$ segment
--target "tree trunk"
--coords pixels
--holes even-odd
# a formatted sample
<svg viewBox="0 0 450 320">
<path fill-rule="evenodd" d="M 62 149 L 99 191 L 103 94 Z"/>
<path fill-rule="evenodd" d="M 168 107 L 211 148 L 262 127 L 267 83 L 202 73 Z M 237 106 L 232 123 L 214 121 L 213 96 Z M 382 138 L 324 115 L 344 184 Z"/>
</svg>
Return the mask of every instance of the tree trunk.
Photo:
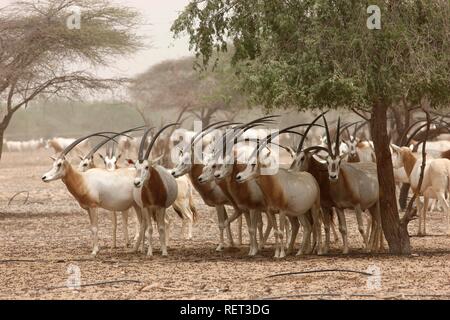
<svg viewBox="0 0 450 320">
<path fill-rule="evenodd" d="M 389 246 L 390 253 L 397 254 L 410 254 L 411 249 L 408 233 L 400 227 L 400 220 L 395 195 L 395 184 L 391 156 L 389 146 L 390 142 L 387 130 L 387 105 L 378 103 L 373 106 L 371 122 L 371 131 L 373 139 L 377 161 L 377 167 L 380 192 L 380 211 L 383 231 Z"/>
<path fill-rule="evenodd" d="M 4 130 L 1 126 L 0 129 L 0 161 L 2 157 L 3 145 Z"/>
<path fill-rule="evenodd" d="M 0 124 L 0 161 L 2 157 L 3 147 L 3 143 L 4 133 L 9 124 L 13 114 L 13 112 L 8 112 L 4 117 L 1 123 Z"/>
</svg>

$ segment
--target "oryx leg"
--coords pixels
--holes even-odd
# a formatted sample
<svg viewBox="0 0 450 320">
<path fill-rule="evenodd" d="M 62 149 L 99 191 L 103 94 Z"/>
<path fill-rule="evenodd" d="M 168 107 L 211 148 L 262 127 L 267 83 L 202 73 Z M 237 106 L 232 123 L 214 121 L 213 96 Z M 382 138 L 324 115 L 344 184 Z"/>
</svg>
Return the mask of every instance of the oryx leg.
<svg viewBox="0 0 450 320">
<path fill-rule="evenodd" d="M 339 208 L 335 208 L 338 216 L 339 226 L 339 230 L 341 234 L 343 242 L 343 254 L 348 254 L 349 250 L 347 232 L 347 228 L 346 221 L 345 217 L 344 210 Z"/>
<path fill-rule="evenodd" d="M 225 246 L 224 237 L 224 230 L 226 226 L 225 221 L 226 220 L 225 215 L 225 208 L 223 205 L 220 205 L 216 206 L 216 211 L 217 213 L 219 230 L 220 242 L 217 248 L 216 247 L 216 251 L 221 251 L 223 250 Z M 227 233 L 229 229 L 229 223 L 227 227 Z M 230 233 L 231 235 L 231 230 Z"/>
<path fill-rule="evenodd" d="M 259 241 L 257 245 L 257 249 L 258 251 L 262 249 L 264 246 L 264 241 L 263 224 L 262 213 L 260 210 L 257 215 L 257 233 L 259 236 Z"/>
<path fill-rule="evenodd" d="M 249 233 L 250 235 L 251 218 L 249 212 L 243 212 L 243 214 L 241 214 L 245 217 L 247 228 L 249 229 Z M 251 236 L 250 237 L 249 251 L 248 255 L 250 256 L 252 255 L 253 245 L 253 240 Z"/>
<path fill-rule="evenodd" d="M 290 244 L 291 234 L 291 227 L 289 218 L 286 215 L 285 219 L 284 224 L 285 222 L 285 227 L 286 245 L 286 250 L 288 247 L 289 242 Z"/>
<path fill-rule="evenodd" d="M 242 245 L 242 226 L 243 218 L 241 214 L 238 218 L 237 227 L 238 238 L 237 241 L 237 245 L 240 246 Z"/>
<path fill-rule="evenodd" d="M 363 239 L 364 245 L 364 249 L 365 251 L 369 251 L 368 239 L 366 234 L 365 232 L 362 214 L 362 211 L 360 206 L 359 204 L 354 207 L 354 208 L 356 215 L 358 225 L 358 229 Z"/>
<path fill-rule="evenodd" d="M 320 204 L 316 204 L 311 208 L 311 212 L 313 221 L 313 230 L 315 230 L 316 234 L 316 251 L 318 255 L 320 255 L 324 254 L 324 251 L 322 245 L 322 222 L 321 218 L 322 214 L 321 211 Z"/>
<path fill-rule="evenodd" d="M 128 210 L 124 210 L 126 211 L 122 211 L 121 216 L 122 214 L 122 227 L 124 236 L 125 248 L 127 248 L 129 243 L 128 225 Z"/>
<path fill-rule="evenodd" d="M 323 249 L 324 253 L 328 253 L 329 249 L 330 251 L 331 233 L 330 231 L 331 227 L 333 218 L 332 213 L 332 208 L 322 208 L 322 215 L 323 223 L 325 231 L 325 245 Z"/>
<path fill-rule="evenodd" d="M 279 239 L 278 235 L 279 231 L 277 222 L 275 214 L 272 212 L 268 213 L 267 212 L 268 219 L 272 222 L 270 222 L 274 230 L 275 244 L 275 251 L 274 258 L 278 258 L 280 253 L 279 244 Z"/>
<path fill-rule="evenodd" d="M 166 225 L 165 221 L 166 209 L 164 208 L 160 208 L 156 209 L 156 215 L 160 240 L 160 241 L 162 256 L 166 256 L 168 255 L 167 251 L 166 232 Z"/>
<path fill-rule="evenodd" d="M 311 244 L 311 238 L 312 226 L 310 221 L 307 215 L 309 213 L 306 213 L 299 216 L 299 220 L 303 228 L 303 237 L 301 247 L 299 251 L 298 250 L 297 255 L 310 254 L 312 249 Z"/>
<path fill-rule="evenodd" d="M 260 212 L 255 210 L 250 210 L 250 223 L 249 227 L 250 245 L 250 251 L 249 255 L 252 256 L 256 255 L 258 251 L 257 236 L 256 234 L 257 230 L 257 221 L 258 217 L 257 217 Z"/>
<path fill-rule="evenodd" d="M 418 217 L 418 235 L 421 236 L 425 234 L 423 234 L 422 221 L 423 223 L 422 207 L 420 201 L 419 196 L 415 199 L 417 211 Z"/>
<path fill-rule="evenodd" d="M 137 237 L 135 237 L 135 242 L 133 247 L 131 251 L 133 252 L 137 252 L 143 240 L 145 232 L 146 225 L 145 220 L 147 220 L 146 215 L 148 214 L 146 209 L 140 209 L 142 208 L 135 206 L 137 207 L 134 207 L 136 214 L 137 225 L 139 229 L 137 233 Z"/>
<path fill-rule="evenodd" d="M 112 231 L 113 243 L 112 248 L 116 248 L 116 239 L 117 223 L 117 219 L 116 212 L 114 211 L 111 212 L 112 222 Z"/>
<path fill-rule="evenodd" d="M 426 235 L 426 220 L 427 214 L 429 203 L 429 198 L 428 196 L 424 196 L 423 213 L 423 235 Z"/>
<path fill-rule="evenodd" d="M 298 234 L 300 224 L 299 223 L 298 217 L 288 216 L 291 226 L 291 233 L 288 246 L 287 253 L 288 255 L 292 253 L 294 249 L 295 241 Z"/>
<path fill-rule="evenodd" d="M 286 256 L 285 249 L 284 236 L 286 224 L 286 216 L 285 212 L 281 211 L 279 215 L 279 225 L 280 227 L 278 232 L 279 242 L 279 247 L 280 249 L 278 258 L 283 258 Z"/>
<path fill-rule="evenodd" d="M 148 244 L 147 255 L 148 256 L 152 256 L 153 254 L 152 238 L 153 236 L 153 221 L 151 221 L 155 218 L 154 214 L 155 214 L 154 208 L 147 208 L 145 209 L 144 210 L 144 216 L 143 220 L 144 228 L 144 234 L 142 238 L 142 251 L 144 254 L 145 250 L 145 237 L 147 237 Z"/>
<path fill-rule="evenodd" d="M 273 227 L 273 219 L 270 218 L 275 214 L 270 212 L 266 211 L 267 222 L 267 226 L 266 231 L 265 231 L 263 240 L 262 245 L 263 247 L 267 242 L 268 238 Z"/>
<path fill-rule="evenodd" d="M 331 212 L 332 214 L 332 208 L 327 208 L 323 207 L 322 210 L 323 221 L 324 225 L 325 233 L 325 241 L 324 252 L 327 253 L 328 253 L 330 245 L 331 236 L 330 232 L 330 228 L 332 223 L 332 217 Z"/>
<path fill-rule="evenodd" d="M 228 220 L 228 215 L 226 210 L 224 206 L 223 207 L 223 224 L 224 228 L 226 228 L 227 235 L 230 247 L 235 247 L 235 246 L 233 238 L 231 229 L 230 224 L 225 224 L 224 222 Z"/>
<path fill-rule="evenodd" d="M 88 211 L 90 219 L 91 229 L 92 238 L 93 246 L 93 250 L 91 254 L 95 256 L 99 252 L 98 235 L 98 208 L 89 208 Z"/>
<path fill-rule="evenodd" d="M 444 194 L 440 192 L 436 194 L 439 202 L 447 216 L 447 228 L 446 233 L 449 237 L 450 235 L 450 208 L 449 204 L 445 198 Z"/>
</svg>

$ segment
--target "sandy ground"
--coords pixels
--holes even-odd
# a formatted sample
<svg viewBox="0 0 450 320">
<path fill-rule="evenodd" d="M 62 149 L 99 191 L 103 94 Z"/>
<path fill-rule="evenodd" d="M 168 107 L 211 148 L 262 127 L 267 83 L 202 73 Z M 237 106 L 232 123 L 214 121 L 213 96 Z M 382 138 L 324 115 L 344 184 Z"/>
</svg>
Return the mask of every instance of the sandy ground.
<svg viewBox="0 0 450 320">
<path fill-rule="evenodd" d="M 326 256 L 290 256 L 280 261 L 273 259 L 273 237 L 262 253 L 253 258 L 247 257 L 248 247 L 247 233 L 244 229 L 244 245 L 238 248 L 228 248 L 223 252 L 214 251 L 219 239 L 216 214 L 196 195 L 195 201 L 200 217 L 194 228 L 194 239 L 190 241 L 180 238 L 181 223 L 173 212 L 169 210 L 174 222 L 168 258 L 161 257 L 156 234 L 153 239 L 156 247 L 153 259 L 140 254 L 129 254 L 123 246 L 120 217 L 118 217 L 118 249 L 111 249 L 111 218 L 109 213 L 102 212 L 100 218 L 100 241 L 102 248 L 97 258 L 92 258 L 88 215 L 72 198 L 61 181 L 45 184 L 39 179 L 51 166 L 48 151 L 42 150 L 31 154 L 5 153 L 0 163 L 0 298 L 5 299 L 374 299 L 450 299 L 450 237 L 445 237 L 445 215 L 440 212 L 429 214 L 428 229 L 429 237 L 412 237 L 413 255 L 406 257 L 383 254 L 373 255 L 363 253 L 361 238 L 352 211 L 347 214 L 351 255 L 340 255 L 340 243 L 333 244 L 331 254 Z M 79 290 L 66 287 L 78 269 L 82 286 Z M 310 271 L 323 271 L 298 275 L 268 276 L 289 272 Z M 417 221 L 410 223 L 410 234 L 416 234 Z M 379 277 L 349 271 L 379 273 Z M 130 234 L 134 229 L 134 220 L 130 219 Z M 8 204 L 11 197 L 20 191 L 26 191 L 18 195 Z M 325 271 L 332 269 L 342 271 Z"/>
</svg>

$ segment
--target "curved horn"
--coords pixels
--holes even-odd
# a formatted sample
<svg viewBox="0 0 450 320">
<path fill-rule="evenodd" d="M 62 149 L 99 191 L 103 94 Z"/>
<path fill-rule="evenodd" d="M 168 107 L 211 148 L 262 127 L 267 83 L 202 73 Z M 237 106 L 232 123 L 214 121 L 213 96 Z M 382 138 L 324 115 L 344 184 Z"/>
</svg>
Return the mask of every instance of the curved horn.
<svg viewBox="0 0 450 320">
<path fill-rule="evenodd" d="M 145 154 L 145 158 L 143 159 L 148 159 L 151 151 L 156 140 L 164 130 L 172 126 L 177 126 L 181 124 L 179 123 L 173 123 L 169 124 L 160 129 L 153 137 L 149 145 Z M 141 160 L 143 160 L 142 158 Z"/>
<path fill-rule="evenodd" d="M 113 142 L 117 143 L 114 139 L 115 138 L 119 136 L 125 136 L 129 138 L 132 138 L 125 133 L 127 133 L 141 130 L 146 126 L 140 126 L 134 128 L 123 131 L 118 133 L 114 133 L 114 135 L 110 137 L 106 136 L 105 137 L 106 139 L 97 144 L 84 158 L 84 159 L 88 159 L 93 156 L 93 154 L 99 150 L 103 145 L 112 140 Z"/>
<path fill-rule="evenodd" d="M 145 147 L 145 142 L 146 144 L 147 137 L 150 132 L 154 127 L 152 127 L 145 130 L 145 131 L 141 139 L 141 140 L 138 152 L 138 160 L 142 161 L 144 159 L 143 155 L 143 151 Z"/>
<path fill-rule="evenodd" d="M 306 153 L 313 150 L 316 150 L 317 152 L 322 151 L 327 152 L 328 154 L 329 150 L 328 152 L 327 148 L 320 146 L 311 146 L 313 147 L 309 147 L 304 150 L 302 150 Z"/>
<path fill-rule="evenodd" d="M 105 131 L 103 132 L 98 132 L 94 133 L 81 137 L 77 139 L 65 148 L 58 157 L 60 158 L 66 155 L 75 147 L 80 143 L 85 140 L 91 137 L 96 136 L 103 136 L 103 138 L 105 134 L 116 134 L 116 132 Z"/>
<path fill-rule="evenodd" d="M 418 120 L 410 125 L 404 132 L 400 139 L 400 142 L 401 146 L 405 146 L 405 141 L 407 137 L 409 132 L 410 132 L 413 127 L 421 122 L 425 121 L 427 120 Z"/>
<path fill-rule="evenodd" d="M 308 126 L 311 124 L 307 123 L 309 124 L 299 124 L 290 126 L 276 132 L 267 136 L 263 139 L 262 143 L 258 143 L 257 147 L 253 152 L 250 157 L 251 158 L 258 154 L 268 143 L 271 143 L 272 139 L 276 138 L 280 134 L 284 133 L 293 132 L 289 129 L 297 128 L 303 126 Z"/>
<path fill-rule="evenodd" d="M 339 155 L 340 139 L 340 117 L 338 117 L 337 128 L 336 133 L 335 150 L 335 156 Z"/>
<path fill-rule="evenodd" d="M 324 115 L 323 118 L 326 134 L 327 139 L 327 143 L 328 153 L 331 155 L 333 155 L 331 148 L 331 140 L 328 125 L 327 121 Z"/>
<path fill-rule="evenodd" d="M 304 135 L 299 143 L 299 144 L 296 151 L 297 155 L 300 152 L 303 147 L 304 142 L 306 139 L 308 133 L 312 126 L 317 122 L 319 118 L 323 116 L 329 111 L 324 111 L 326 112 L 323 112 L 319 115 L 311 122 L 310 126 L 305 130 Z"/>
<path fill-rule="evenodd" d="M 422 125 L 421 125 L 415 129 L 411 135 L 409 137 L 404 145 L 404 146 L 408 146 L 413 139 L 417 133 L 427 126 L 427 123 L 426 123 Z"/>
</svg>

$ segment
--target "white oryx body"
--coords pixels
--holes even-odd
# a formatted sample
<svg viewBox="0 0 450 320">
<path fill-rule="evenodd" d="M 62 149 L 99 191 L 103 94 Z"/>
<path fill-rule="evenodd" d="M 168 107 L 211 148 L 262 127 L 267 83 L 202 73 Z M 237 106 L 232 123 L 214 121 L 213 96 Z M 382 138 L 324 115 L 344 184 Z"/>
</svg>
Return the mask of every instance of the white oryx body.
<svg viewBox="0 0 450 320">
<path fill-rule="evenodd" d="M 437 199 L 447 214 L 447 234 L 450 234 L 450 207 L 445 197 L 446 193 L 450 192 L 450 160 L 441 158 L 439 159 L 434 159 L 427 156 L 423 179 L 420 190 L 418 190 L 421 170 L 423 160 L 421 156 L 413 153 L 409 148 L 392 145 L 393 155 L 393 164 L 395 168 L 404 168 L 409 178 L 410 185 L 414 192 L 418 191 L 420 195 L 424 196 L 424 204 L 422 210 L 418 198 L 416 199 L 417 209 L 419 213 L 419 229 L 418 233 L 421 235 L 426 235 L 426 216 L 428 209 L 429 199 Z"/>
</svg>

